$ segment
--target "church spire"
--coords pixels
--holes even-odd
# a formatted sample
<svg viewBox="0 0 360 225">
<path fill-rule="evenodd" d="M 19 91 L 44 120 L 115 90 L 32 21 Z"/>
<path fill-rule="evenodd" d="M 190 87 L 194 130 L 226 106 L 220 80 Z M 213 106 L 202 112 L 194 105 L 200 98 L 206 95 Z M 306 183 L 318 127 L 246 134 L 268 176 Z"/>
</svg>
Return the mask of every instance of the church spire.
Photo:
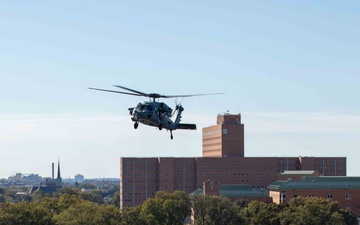
<svg viewBox="0 0 360 225">
<path fill-rule="evenodd" d="M 57 179 L 61 178 L 60 167 L 60 162 L 58 159 L 58 168 Z"/>
<path fill-rule="evenodd" d="M 58 160 L 58 171 L 56 181 L 56 186 L 58 187 L 62 187 L 62 180 L 60 170 L 60 160 Z"/>
</svg>

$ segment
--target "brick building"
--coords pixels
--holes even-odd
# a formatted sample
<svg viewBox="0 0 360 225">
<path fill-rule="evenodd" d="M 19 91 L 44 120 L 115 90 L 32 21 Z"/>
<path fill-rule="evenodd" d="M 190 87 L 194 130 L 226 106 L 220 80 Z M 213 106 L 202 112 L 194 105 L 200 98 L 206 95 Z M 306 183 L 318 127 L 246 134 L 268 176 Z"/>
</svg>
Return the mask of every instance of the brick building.
<svg viewBox="0 0 360 225">
<path fill-rule="evenodd" d="M 288 201 L 292 198 L 300 196 L 307 197 L 319 197 L 333 200 L 338 201 L 343 209 L 352 209 L 358 217 L 360 214 L 360 177 L 334 177 L 312 176 L 310 177 L 304 177 L 299 180 L 277 181 L 272 184 L 268 186 L 270 198 L 272 196 L 273 202 L 278 203 Z"/>
<path fill-rule="evenodd" d="M 120 207 L 133 206 L 139 205 L 147 199 L 155 196 L 156 192 L 160 190 L 170 192 L 177 190 L 181 190 L 190 193 L 199 188 L 202 188 L 204 182 L 210 179 L 224 185 L 248 185 L 255 189 L 265 189 L 269 185 L 278 180 L 278 174 L 285 170 L 308 171 L 310 170 L 317 171 L 324 176 L 346 176 L 346 157 L 244 157 L 244 126 L 241 122 L 241 115 L 223 114 L 217 116 L 217 124 L 209 127 L 203 128 L 203 157 L 181 158 L 163 157 L 155 158 L 136 158 L 122 157 L 120 160 Z"/>
</svg>

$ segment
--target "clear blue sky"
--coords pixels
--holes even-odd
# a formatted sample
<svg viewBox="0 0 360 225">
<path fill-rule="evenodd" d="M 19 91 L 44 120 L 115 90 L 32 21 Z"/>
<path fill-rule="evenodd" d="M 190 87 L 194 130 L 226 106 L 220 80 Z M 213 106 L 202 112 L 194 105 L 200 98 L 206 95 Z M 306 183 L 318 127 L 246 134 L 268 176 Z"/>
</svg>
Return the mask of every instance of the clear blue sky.
<svg viewBox="0 0 360 225">
<path fill-rule="evenodd" d="M 359 104 L 360 64 L 360 1 L 240 1 L 195 1 L 191 0 L 171 1 L 63 1 L 54 3 L 50 1 L 0 1 L 0 177 L 7 177 L 15 172 L 38 173 L 43 176 L 51 176 L 51 164 L 60 158 L 63 177 L 68 178 L 80 173 L 88 177 L 119 177 L 119 157 L 201 156 L 201 128 L 215 124 L 217 114 L 228 110 L 232 113 L 242 113 L 242 121 L 245 125 L 246 156 L 348 156 L 348 175 L 360 176 L 357 162 L 360 155 L 360 108 Z M 183 122 L 197 123 L 198 131 L 174 131 L 174 140 L 170 140 L 169 133 L 144 126 L 134 130 L 127 109 L 146 99 L 88 90 L 87 86 L 112 89 L 115 83 L 145 92 L 155 92 L 163 94 L 187 94 L 225 92 L 225 95 L 188 98 L 183 100 L 184 111 Z M 175 100 L 168 100 L 168 104 L 173 105 Z"/>
</svg>

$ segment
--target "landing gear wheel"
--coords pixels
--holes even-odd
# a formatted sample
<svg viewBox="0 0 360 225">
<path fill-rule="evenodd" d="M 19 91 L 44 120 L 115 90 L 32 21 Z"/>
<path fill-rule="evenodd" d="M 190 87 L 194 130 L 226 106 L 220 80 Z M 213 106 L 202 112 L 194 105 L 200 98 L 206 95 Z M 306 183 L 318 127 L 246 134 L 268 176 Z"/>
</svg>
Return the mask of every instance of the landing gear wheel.
<svg viewBox="0 0 360 225">
<path fill-rule="evenodd" d="M 160 126 L 158 127 L 161 132 L 162 129 L 162 125 L 158 125 Z"/>
<path fill-rule="evenodd" d="M 139 124 L 137 122 L 135 123 L 134 124 L 134 129 L 137 129 Z"/>
<path fill-rule="evenodd" d="M 172 141 L 173 137 L 173 136 L 171 131 L 170 130 L 171 134 L 171 136 L 170 137 Z"/>
</svg>

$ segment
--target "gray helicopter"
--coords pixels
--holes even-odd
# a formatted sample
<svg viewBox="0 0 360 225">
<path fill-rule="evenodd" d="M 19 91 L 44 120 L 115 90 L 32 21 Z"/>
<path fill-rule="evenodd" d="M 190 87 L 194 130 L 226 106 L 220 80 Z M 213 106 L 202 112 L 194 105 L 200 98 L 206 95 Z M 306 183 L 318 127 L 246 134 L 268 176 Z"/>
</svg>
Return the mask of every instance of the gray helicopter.
<svg viewBox="0 0 360 225">
<path fill-rule="evenodd" d="M 118 85 L 114 85 L 115 87 L 123 89 L 130 92 L 127 92 L 111 90 L 95 88 L 88 88 L 93 90 L 109 92 L 124 94 L 128 95 L 149 97 L 151 100 L 138 103 L 137 106 L 129 108 L 128 109 L 131 116 L 131 120 L 134 121 L 134 128 L 137 129 L 140 123 L 150 126 L 156 127 L 160 130 L 165 129 L 170 131 L 170 138 L 173 139 L 172 131 L 178 129 L 192 130 L 196 130 L 196 124 L 180 123 L 182 113 L 185 109 L 180 104 L 176 104 L 175 111 L 163 102 L 157 101 L 161 98 L 179 98 L 199 96 L 223 94 L 223 93 L 202 94 L 182 95 L 163 95 L 155 93 L 146 93 L 142 92 Z M 174 121 L 171 118 L 177 113 L 176 117 Z"/>
</svg>

